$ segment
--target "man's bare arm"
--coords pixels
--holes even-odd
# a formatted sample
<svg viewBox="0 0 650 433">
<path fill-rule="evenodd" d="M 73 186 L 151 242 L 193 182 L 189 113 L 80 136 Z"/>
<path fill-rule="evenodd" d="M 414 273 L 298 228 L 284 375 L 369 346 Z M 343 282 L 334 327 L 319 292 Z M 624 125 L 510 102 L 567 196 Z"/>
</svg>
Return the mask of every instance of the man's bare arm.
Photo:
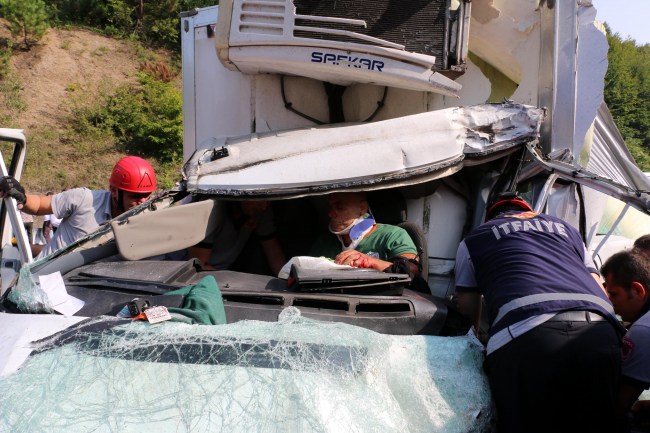
<svg viewBox="0 0 650 433">
<path fill-rule="evenodd" d="M 394 264 L 391 262 L 368 256 L 355 250 L 348 250 L 342 252 L 336 256 L 335 261 L 337 264 L 341 264 L 364 268 L 372 268 L 380 271 L 384 271 Z M 399 256 L 409 259 L 415 259 L 417 254 L 406 253 Z M 416 264 L 411 264 L 413 268 L 417 268 Z"/>
<path fill-rule="evenodd" d="M 631 409 L 643 391 L 644 390 L 643 386 L 624 382 L 620 385 L 619 389 L 618 412 L 622 415 Z"/>
<path fill-rule="evenodd" d="M 210 259 L 212 254 L 212 249 L 198 246 L 193 246 L 188 248 L 188 252 L 187 257 L 189 259 L 195 258 L 201 261 L 201 270 L 214 270 L 214 267 L 209 264 Z"/>
<path fill-rule="evenodd" d="M 33 215 L 47 215 L 53 213 L 52 204 L 52 196 L 26 194 L 26 201 L 21 210 L 25 213 Z"/>
<path fill-rule="evenodd" d="M 279 241 L 277 237 L 274 237 L 260 241 L 268 263 L 273 273 L 276 277 L 280 271 L 287 260 L 285 255 L 282 249 Z"/>
</svg>

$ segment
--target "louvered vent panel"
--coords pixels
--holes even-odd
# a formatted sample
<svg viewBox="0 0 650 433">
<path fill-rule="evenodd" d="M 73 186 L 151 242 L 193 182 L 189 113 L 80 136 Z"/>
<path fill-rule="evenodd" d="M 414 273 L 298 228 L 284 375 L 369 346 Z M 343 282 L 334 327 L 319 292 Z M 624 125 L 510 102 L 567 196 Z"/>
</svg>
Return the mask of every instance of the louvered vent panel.
<svg viewBox="0 0 650 433">
<path fill-rule="evenodd" d="M 296 26 L 320 27 L 352 31 L 404 45 L 407 51 L 436 56 L 436 69 L 444 69 L 446 65 L 448 23 L 446 16 L 449 0 L 370 0 L 366 1 L 352 0 L 293 0 L 297 14 L 358 19 L 367 21 L 367 28 L 342 24 L 317 22 L 308 20 L 297 20 Z M 296 30 L 294 36 L 303 38 L 320 39 L 359 43 L 368 43 L 357 39 L 352 39 L 342 36 Z"/>
</svg>

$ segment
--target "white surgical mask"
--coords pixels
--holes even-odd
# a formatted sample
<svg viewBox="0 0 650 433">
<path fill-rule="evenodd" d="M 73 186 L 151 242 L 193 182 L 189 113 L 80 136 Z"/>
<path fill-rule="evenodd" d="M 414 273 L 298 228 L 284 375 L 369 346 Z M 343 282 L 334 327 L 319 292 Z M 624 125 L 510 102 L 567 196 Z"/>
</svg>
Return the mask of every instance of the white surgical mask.
<svg viewBox="0 0 650 433">
<path fill-rule="evenodd" d="M 339 231 L 335 231 L 330 227 L 332 226 L 328 226 L 329 231 L 334 234 L 337 235 L 343 235 L 348 234 L 355 225 L 364 220 L 366 215 L 368 214 L 364 214 L 353 221 L 347 226 L 343 229 Z"/>
</svg>

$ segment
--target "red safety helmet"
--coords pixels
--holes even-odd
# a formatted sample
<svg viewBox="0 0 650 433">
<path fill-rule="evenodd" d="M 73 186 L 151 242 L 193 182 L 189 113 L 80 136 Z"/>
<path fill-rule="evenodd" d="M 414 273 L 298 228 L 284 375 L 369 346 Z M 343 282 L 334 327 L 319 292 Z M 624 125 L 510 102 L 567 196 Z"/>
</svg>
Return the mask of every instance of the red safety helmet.
<svg viewBox="0 0 650 433">
<path fill-rule="evenodd" d="M 515 192 L 502 192 L 495 197 L 488 206 L 485 219 L 487 221 L 495 217 L 500 212 L 516 209 L 517 210 L 528 211 L 533 212 L 534 210 L 531 205 Z"/>
<path fill-rule="evenodd" d="M 145 160 L 136 156 L 128 156 L 119 160 L 114 167 L 109 182 L 110 186 L 114 187 L 121 190 L 137 193 L 151 193 L 155 191 L 157 186 L 155 173 L 151 165 Z"/>
</svg>

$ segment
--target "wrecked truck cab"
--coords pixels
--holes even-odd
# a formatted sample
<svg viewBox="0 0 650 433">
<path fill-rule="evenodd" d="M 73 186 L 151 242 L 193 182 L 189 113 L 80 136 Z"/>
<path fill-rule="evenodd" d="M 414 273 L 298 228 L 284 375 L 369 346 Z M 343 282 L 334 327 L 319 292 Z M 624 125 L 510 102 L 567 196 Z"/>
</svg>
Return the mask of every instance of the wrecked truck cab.
<svg viewBox="0 0 650 433">
<path fill-rule="evenodd" d="M 454 253 L 470 208 L 480 192 L 503 172 L 508 175 L 527 144 L 536 143 L 543 110 L 510 103 L 438 111 L 415 119 L 396 119 L 369 129 L 361 125 L 332 125 L 323 127 L 328 143 L 312 139 L 320 135 L 310 128 L 260 136 L 233 137 L 200 152 L 185 167 L 186 180 L 178 190 L 165 192 L 110 222 L 91 235 L 40 261 L 21 268 L 19 281 L 9 290 L 1 327 L 16 332 L 3 338 L 2 372 L 0 405 L 7 414 L 22 413 L 36 401 L 36 417 L 6 416 L 1 422 L 10 429 L 69 429 L 71 424 L 97 427 L 108 421 L 124 427 L 134 424 L 133 413 L 147 414 L 146 425 L 198 431 L 253 429 L 275 431 L 274 427 L 319 431 L 313 424 L 363 431 L 490 431 L 494 417 L 480 350 L 465 334 L 469 326 L 453 309 L 447 298 L 451 291 Z M 387 222 L 419 218 L 428 230 L 422 241 L 432 251 L 424 255 L 439 294 L 413 292 L 399 281 L 378 291 L 366 280 L 357 285 L 353 294 L 322 280 L 315 291 L 293 290 L 284 278 L 233 271 L 198 271 L 195 261 L 173 259 L 173 253 L 201 241 L 210 230 L 215 211 L 227 201 L 265 198 L 295 220 L 304 215 L 295 211 L 311 204 L 317 210 L 328 192 L 367 190 L 376 216 Z M 219 286 L 226 326 L 197 327 L 181 323 L 153 325 L 114 317 L 134 298 L 179 309 L 187 297 L 165 294 L 200 284 L 210 275 Z M 359 163 L 340 167 L 329 180 L 323 173 L 302 171 L 305 183 L 282 177 L 276 163 L 303 166 L 305 160 L 322 161 L 333 148 L 338 153 L 355 137 L 361 149 L 353 158 L 370 151 L 402 155 L 397 164 L 359 167 Z M 85 302 L 73 315 L 43 314 L 57 311 L 42 294 L 43 278 L 60 272 L 68 295 Z M 52 378 L 75 374 L 75 387 L 62 380 L 50 383 L 48 392 L 39 392 L 45 370 Z M 133 399 L 131 384 L 140 381 L 157 384 L 143 398 Z M 270 174 L 246 185 L 237 170 L 266 170 Z M 405 143 L 393 134 L 402 120 L 411 134 Z M 274 158 L 266 154 L 273 142 Z M 180 202 L 190 194 L 192 203 Z M 284 237 L 285 242 L 304 239 Z"/>
<path fill-rule="evenodd" d="M 506 104 L 479 108 L 470 118 L 500 111 L 529 119 L 513 128 L 488 127 L 496 133 L 482 135 L 483 125 L 473 133 L 443 112 L 415 124 L 437 125 L 441 134 L 413 131 L 414 149 L 405 149 L 403 163 L 409 163 L 432 140 L 454 137 L 442 150 L 427 153 L 429 159 L 411 167 L 342 175 L 299 183 L 268 177 L 265 185 L 244 185 L 223 162 L 254 168 L 253 155 L 267 159 L 263 151 L 276 136 L 239 138 L 207 151 L 186 166 L 187 180 L 177 191 L 164 192 L 107 224 L 91 235 L 36 263 L 24 265 L 0 316 L 0 376 L 2 417 L 0 430 L 68 431 L 72 429 L 100 429 L 116 426 L 124 431 L 141 430 L 143 426 L 178 431 L 445 431 L 491 431 L 494 417 L 487 379 L 482 371 L 482 351 L 464 334 L 468 326 L 443 297 L 413 292 L 399 282 L 377 293 L 371 283 L 358 285 L 355 293 L 341 292 L 324 280 L 315 291 L 291 290 L 284 278 L 233 271 L 198 271 L 195 261 L 174 259 L 172 253 L 201 241 L 209 233 L 215 211 L 227 201 L 266 198 L 296 221 L 296 208 L 321 202 L 327 192 L 369 188 L 377 215 L 406 219 L 409 213 L 424 215 L 425 204 L 408 201 L 429 196 L 427 224 L 450 224 L 435 211 L 448 211 L 455 199 L 454 212 L 465 212 L 465 193 L 454 176 L 467 169 L 478 179 L 483 168 L 497 174 L 507 161 L 535 137 L 541 118 L 539 109 Z M 226 326 L 198 326 L 181 323 L 152 324 L 114 317 L 134 298 L 181 309 L 187 297 L 168 293 L 200 285 L 209 275 L 218 284 Z M 72 315 L 61 315 L 42 292 L 43 278 L 60 272 L 67 294 L 85 303 Z M 303 141 L 304 130 L 286 132 L 282 159 L 293 159 L 299 166 L 303 157 L 320 159 L 329 146 L 308 147 L 296 154 L 290 135 L 296 134 L 295 143 Z M 341 132 L 364 137 L 369 150 L 399 145 L 399 140 L 380 141 L 395 125 L 376 130 L 343 125 Z M 485 144 L 465 168 L 467 136 Z M 210 183 L 219 174 L 235 176 L 236 188 L 219 179 L 220 190 Z M 454 224 L 455 234 L 446 241 L 449 261 L 462 225 Z M 442 273 L 446 293 L 452 277 L 448 266 Z M 219 157 L 224 147 L 241 158 Z M 207 170 L 214 161 L 222 165 L 215 171 Z M 186 204 L 180 202 L 190 194 L 194 200 Z M 434 243 L 441 244 L 441 230 Z M 304 240 L 284 236 L 285 241 Z"/>
<path fill-rule="evenodd" d="M 65 427 L 80 413 L 86 425 L 141 429 L 144 415 L 148 426 L 164 425 L 182 431 L 491 431 L 494 415 L 478 349 L 464 333 L 470 325 L 456 313 L 451 301 L 455 252 L 464 234 L 484 221 L 484 207 L 491 194 L 518 189 L 538 210 L 560 215 L 579 228 L 587 244 L 593 243 L 601 198 L 613 195 L 646 214 L 650 209 L 647 179 L 639 181 L 621 140 L 614 140 L 606 106 L 601 108 L 606 42 L 593 20 L 595 13 L 588 2 L 493 1 L 488 5 L 462 1 L 429 1 L 421 3 L 425 16 L 398 2 L 331 2 L 222 0 L 218 6 L 182 13 L 184 136 L 185 175 L 177 190 L 165 192 L 41 262 L 24 267 L 5 293 L 13 294 L 0 317 L 1 346 L 0 371 L 7 376 L 0 399 L 4 414 L 24 413 L 36 394 L 38 416 L 0 419 L 14 430 L 45 430 L 42 425 Z M 269 199 L 278 217 L 278 233 L 290 255 L 302 255 L 312 233 L 325 229 L 323 205 L 326 194 L 343 191 L 367 191 L 378 222 L 411 223 L 420 229 L 429 293 L 412 292 L 398 277 L 378 289 L 368 280 L 359 281 L 352 292 L 334 284 L 330 277 L 317 280 L 317 290 L 305 291 L 261 270 L 200 271 L 194 261 L 178 259 L 175 253 L 204 239 L 218 209 L 228 201 Z M 131 323 L 114 318 L 133 297 L 179 309 L 187 296 L 164 294 L 200 285 L 208 279 L 219 288 L 225 326 Z M 75 316 L 42 313 L 51 307 L 40 291 L 39 278 L 59 272 L 68 294 L 85 302 Z M 73 389 L 67 380 L 43 381 L 44 370 L 63 378 L 78 370 L 84 373 Z M 414 23 L 425 44 L 411 48 L 412 34 L 399 26 Z M 143 397 L 140 388 L 123 385 L 141 381 L 161 385 Z M 302 219 L 314 209 L 316 217 Z"/>
<path fill-rule="evenodd" d="M 299 308 L 306 317 L 355 324 L 379 332 L 391 334 L 459 335 L 467 332 L 468 324 L 455 312 L 449 298 L 453 292 L 452 272 L 456 248 L 462 237 L 466 212 L 478 192 L 468 179 L 483 177 L 487 171 L 493 176 L 524 150 L 526 144 L 536 142 L 543 115 L 542 110 L 513 103 L 505 103 L 443 110 L 368 124 L 342 124 L 215 140 L 215 146 L 197 152 L 185 165 L 185 179 L 179 191 L 168 191 L 123 214 L 98 231 L 22 271 L 16 286 L 5 296 L 10 308 L 33 313 L 51 310 L 38 285 L 39 277 L 60 272 L 69 294 L 85 302 L 76 315 L 87 317 L 117 314 L 133 297 L 148 298 L 152 305 L 167 291 L 198 283 L 205 275 L 213 275 L 221 290 L 229 324 L 243 319 L 275 320 L 282 309 L 291 306 Z M 342 283 L 330 275 L 308 290 L 298 290 L 263 267 L 251 267 L 255 253 L 242 257 L 249 267 L 218 271 L 199 271 L 196 262 L 184 259 L 183 250 L 201 242 L 212 232 L 220 207 L 232 200 L 270 199 L 276 215 L 279 241 L 289 256 L 306 256 L 316 235 L 326 230 L 324 199 L 329 192 L 368 190 L 370 204 L 378 222 L 398 225 L 409 221 L 422 231 L 417 241 L 426 270 L 424 276 L 431 288 L 427 293 L 413 292 L 404 276 L 377 275 L 351 271 L 357 281 Z M 363 155 L 385 155 L 369 162 Z M 191 203 L 180 203 L 189 193 L 193 199 Z"/>
</svg>

